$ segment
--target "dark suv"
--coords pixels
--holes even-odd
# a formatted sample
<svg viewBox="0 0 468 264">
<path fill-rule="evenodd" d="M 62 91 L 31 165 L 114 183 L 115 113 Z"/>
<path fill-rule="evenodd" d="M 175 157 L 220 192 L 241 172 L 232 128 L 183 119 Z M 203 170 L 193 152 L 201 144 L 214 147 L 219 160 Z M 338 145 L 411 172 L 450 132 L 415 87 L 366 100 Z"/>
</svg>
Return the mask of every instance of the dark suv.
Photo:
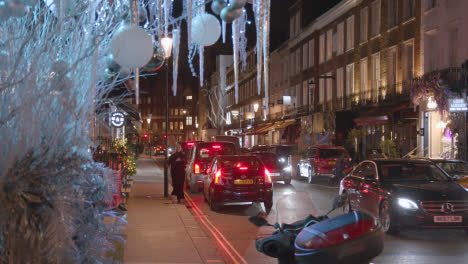
<svg viewBox="0 0 468 264">
<path fill-rule="evenodd" d="M 270 174 L 261 161 L 256 156 L 236 155 L 229 156 L 218 156 L 214 158 L 210 166 L 204 179 L 204 194 L 205 200 L 209 203 L 211 210 L 216 210 L 229 203 L 252 202 L 263 202 L 267 212 L 270 212 L 273 202 L 273 192 Z"/>
<path fill-rule="evenodd" d="M 297 165 L 296 172 L 296 178 L 307 177 L 309 184 L 315 177 L 322 176 L 333 176 L 336 163 L 337 159 L 344 155 L 345 159 L 345 173 L 349 172 L 352 168 L 351 163 L 351 159 L 349 155 L 346 150 L 342 147 L 337 146 L 320 145 L 308 148 L 305 154 L 301 158 Z"/>
<path fill-rule="evenodd" d="M 192 193 L 199 191 L 203 186 L 203 181 L 206 170 L 214 157 L 218 155 L 232 155 L 237 154 L 236 147 L 234 143 L 228 142 L 199 142 L 194 145 L 187 158 L 187 164 L 185 176 L 186 182 L 186 186 L 190 189 Z"/>
</svg>

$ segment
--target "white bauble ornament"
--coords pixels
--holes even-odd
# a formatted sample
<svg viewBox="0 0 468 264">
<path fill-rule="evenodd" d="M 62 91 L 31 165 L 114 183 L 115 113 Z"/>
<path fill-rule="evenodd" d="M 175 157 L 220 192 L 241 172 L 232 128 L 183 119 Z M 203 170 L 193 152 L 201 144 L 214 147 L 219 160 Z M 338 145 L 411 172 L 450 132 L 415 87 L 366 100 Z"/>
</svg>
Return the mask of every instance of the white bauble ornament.
<svg viewBox="0 0 468 264">
<path fill-rule="evenodd" d="M 236 9 L 243 8 L 245 5 L 247 1 L 248 0 L 229 0 L 229 5 L 232 9 Z"/>
<path fill-rule="evenodd" d="M 214 14 L 219 15 L 222 9 L 227 6 L 226 2 L 221 0 L 214 0 L 211 5 L 211 8 Z"/>
<path fill-rule="evenodd" d="M 243 9 L 233 9 L 229 7 L 224 7 L 226 8 L 223 8 L 220 15 L 221 19 L 228 23 L 230 23 L 242 15 Z"/>
<path fill-rule="evenodd" d="M 219 22 L 217 18 L 211 14 L 203 13 L 205 14 L 198 15 L 192 19 L 192 26 L 191 31 L 192 41 L 199 45 L 205 46 L 209 46 L 214 44 L 219 38 L 221 34 L 221 27 Z"/>
<path fill-rule="evenodd" d="M 116 62 L 122 66 L 132 68 L 138 68 L 144 66 L 151 58 L 153 54 L 153 44 L 151 38 L 145 30 L 138 26 L 124 26 L 116 31 L 113 36 L 110 43 L 110 50 Z"/>
</svg>

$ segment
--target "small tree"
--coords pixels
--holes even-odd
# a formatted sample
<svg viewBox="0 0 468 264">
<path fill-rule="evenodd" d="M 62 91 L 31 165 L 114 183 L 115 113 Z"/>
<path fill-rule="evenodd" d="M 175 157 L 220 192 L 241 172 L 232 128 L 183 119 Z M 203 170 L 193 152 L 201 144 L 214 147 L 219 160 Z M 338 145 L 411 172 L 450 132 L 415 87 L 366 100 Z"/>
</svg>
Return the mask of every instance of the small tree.
<svg viewBox="0 0 468 264">
<path fill-rule="evenodd" d="M 386 139 L 379 144 L 379 147 L 382 152 L 386 157 L 393 158 L 397 157 L 396 147 L 395 142 L 391 139 Z"/>
</svg>

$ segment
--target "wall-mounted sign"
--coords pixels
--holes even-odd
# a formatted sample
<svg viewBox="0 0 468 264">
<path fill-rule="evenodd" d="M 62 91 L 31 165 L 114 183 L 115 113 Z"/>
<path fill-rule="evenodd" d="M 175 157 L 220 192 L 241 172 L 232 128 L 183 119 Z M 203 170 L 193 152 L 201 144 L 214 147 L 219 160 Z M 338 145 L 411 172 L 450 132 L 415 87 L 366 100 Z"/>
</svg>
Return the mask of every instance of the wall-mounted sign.
<svg viewBox="0 0 468 264">
<path fill-rule="evenodd" d="M 125 117 L 123 113 L 119 112 L 113 112 L 111 115 L 111 125 L 114 127 L 119 128 L 123 126 L 125 122 Z"/>
<path fill-rule="evenodd" d="M 464 112 L 468 111 L 468 107 L 467 100 L 464 98 L 457 98 L 455 99 L 448 99 L 449 107 L 449 112 Z"/>
<path fill-rule="evenodd" d="M 253 119 L 254 117 L 254 113 L 252 112 L 246 112 L 245 115 L 245 119 Z"/>
<path fill-rule="evenodd" d="M 291 105 L 292 100 L 291 97 L 292 96 L 283 96 L 283 104 L 286 105 Z"/>
</svg>

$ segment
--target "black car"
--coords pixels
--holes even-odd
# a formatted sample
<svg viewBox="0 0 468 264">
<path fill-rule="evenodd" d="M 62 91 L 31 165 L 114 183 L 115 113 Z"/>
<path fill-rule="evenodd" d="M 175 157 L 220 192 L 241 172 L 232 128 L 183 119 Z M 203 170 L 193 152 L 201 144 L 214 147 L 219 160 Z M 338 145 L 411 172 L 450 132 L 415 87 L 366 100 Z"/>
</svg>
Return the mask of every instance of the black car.
<svg viewBox="0 0 468 264">
<path fill-rule="evenodd" d="M 464 229 L 468 234 L 468 192 L 463 187 L 456 183 L 442 170 L 429 160 L 410 159 L 375 159 L 361 162 L 352 172 L 341 181 L 340 188 L 340 194 L 344 194 L 348 198 L 343 211 L 359 210 L 370 214 L 381 220 L 385 233 L 396 233 L 404 227 L 439 228 L 455 228 Z"/>
<path fill-rule="evenodd" d="M 271 178 L 273 182 L 282 181 L 286 184 L 290 184 L 292 177 L 291 167 L 286 164 L 281 162 L 277 155 L 275 153 L 267 152 L 251 152 L 250 155 L 256 156 L 264 165 L 268 169 L 270 173 Z"/>
<path fill-rule="evenodd" d="M 258 158 L 254 156 L 238 155 L 230 155 L 228 156 L 216 156 L 207 170 L 204 180 L 204 199 L 209 203 L 211 210 L 217 210 L 222 206 L 232 203 L 249 202 L 263 202 L 267 212 L 270 212 L 273 202 L 273 191 L 271 178 L 269 172 Z"/>
</svg>

